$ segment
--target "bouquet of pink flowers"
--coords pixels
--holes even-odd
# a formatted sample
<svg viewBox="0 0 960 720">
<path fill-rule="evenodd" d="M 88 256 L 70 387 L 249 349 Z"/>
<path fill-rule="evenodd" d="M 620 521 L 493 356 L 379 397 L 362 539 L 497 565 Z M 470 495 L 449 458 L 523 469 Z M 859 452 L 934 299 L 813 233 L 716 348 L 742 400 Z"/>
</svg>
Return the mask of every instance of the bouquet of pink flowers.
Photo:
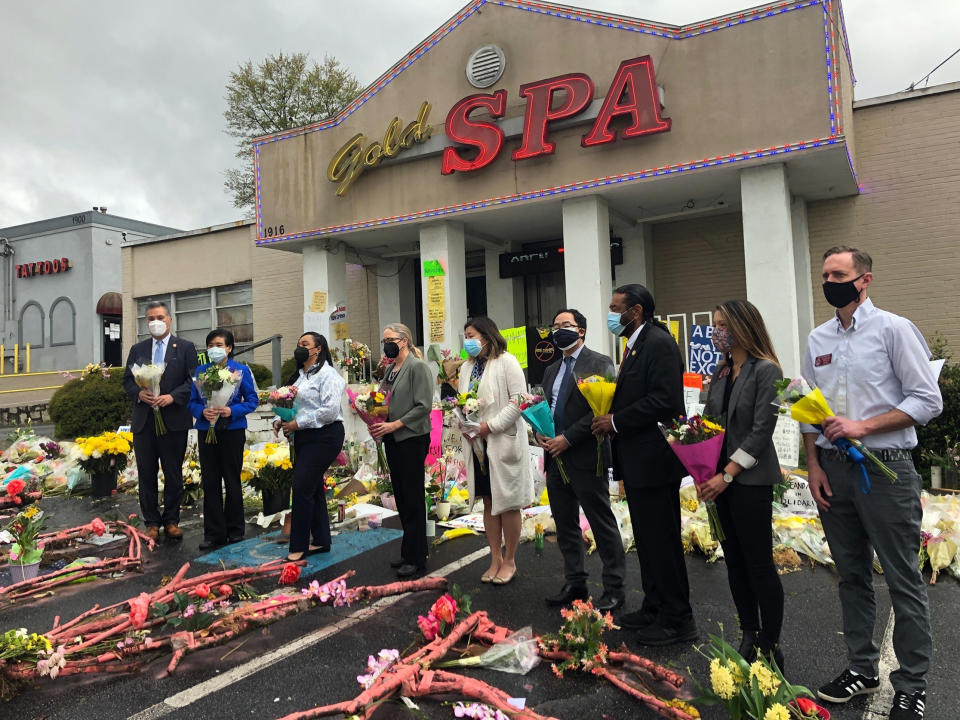
<svg viewBox="0 0 960 720">
<path fill-rule="evenodd" d="M 391 391 L 383 391 L 372 385 L 364 392 L 356 392 L 347 387 L 346 391 L 351 404 L 351 408 L 357 413 L 369 428 L 373 425 L 385 422 L 388 416 Z M 374 438 L 376 444 L 378 463 L 378 472 L 382 475 L 389 474 L 389 468 L 381 441 Z"/>
<path fill-rule="evenodd" d="M 289 422 L 295 419 L 296 415 L 296 400 L 298 388 L 294 385 L 280 387 L 266 394 L 266 399 L 271 403 L 273 413 L 279 417 L 283 422 Z M 294 460 L 294 446 L 291 433 L 289 440 L 289 452 L 291 464 Z"/>
<path fill-rule="evenodd" d="M 680 417 L 667 427 L 660 423 L 660 428 L 672 450 L 692 477 L 697 487 L 716 475 L 725 431 L 723 427 L 710 418 L 695 415 L 688 418 Z M 725 539 L 715 502 L 706 502 L 710 530 L 716 540 L 721 541 Z"/>
</svg>

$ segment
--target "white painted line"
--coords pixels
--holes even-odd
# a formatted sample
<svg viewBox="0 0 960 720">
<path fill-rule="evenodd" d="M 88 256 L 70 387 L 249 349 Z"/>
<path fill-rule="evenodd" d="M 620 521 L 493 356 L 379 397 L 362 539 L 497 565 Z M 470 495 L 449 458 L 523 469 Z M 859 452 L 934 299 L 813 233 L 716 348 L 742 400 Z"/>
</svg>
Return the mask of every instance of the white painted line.
<svg viewBox="0 0 960 720">
<path fill-rule="evenodd" d="M 879 667 L 880 686 L 879 691 L 871 696 L 862 720 L 871 720 L 888 717 L 889 710 L 893 701 L 894 691 L 889 679 L 889 674 L 898 667 L 893 645 L 894 612 L 891 607 L 880 650 Z"/>
<path fill-rule="evenodd" d="M 155 720 L 227 687 L 320 642 L 325 639 L 359 623 L 402 599 L 405 595 L 385 597 L 366 607 L 358 610 L 336 623 L 329 625 L 225 672 L 169 697 L 161 702 L 131 716 L 127 720 Z M 428 574 L 434 576 L 444 577 L 488 555 L 490 551 L 487 546 Z"/>
</svg>

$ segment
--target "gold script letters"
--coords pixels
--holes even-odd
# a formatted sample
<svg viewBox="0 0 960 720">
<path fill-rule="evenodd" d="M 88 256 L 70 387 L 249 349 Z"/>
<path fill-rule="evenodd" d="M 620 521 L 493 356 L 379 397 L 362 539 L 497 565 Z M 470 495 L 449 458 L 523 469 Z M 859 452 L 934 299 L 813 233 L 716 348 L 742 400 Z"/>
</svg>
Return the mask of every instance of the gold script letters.
<svg viewBox="0 0 960 720">
<path fill-rule="evenodd" d="M 327 168 L 327 176 L 330 181 L 338 184 L 336 194 L 341 197 L 365 169 L 377 167 L 383 159 L 397 156 L 401 151 L 409 148 L 415 143 L 422 143 L 430 137 L 432 130 L 428 124 L 428 118 L 431 106 L 426 100 L 421 106 L 416 120 L 410 123 L 401 131 L 401 119 L 395 116 L 388 125 L 382 142 L 373 142 L 368 145 L 366 136 L 361 133 L 356 134 L 335 153 Z"/>
</svg>

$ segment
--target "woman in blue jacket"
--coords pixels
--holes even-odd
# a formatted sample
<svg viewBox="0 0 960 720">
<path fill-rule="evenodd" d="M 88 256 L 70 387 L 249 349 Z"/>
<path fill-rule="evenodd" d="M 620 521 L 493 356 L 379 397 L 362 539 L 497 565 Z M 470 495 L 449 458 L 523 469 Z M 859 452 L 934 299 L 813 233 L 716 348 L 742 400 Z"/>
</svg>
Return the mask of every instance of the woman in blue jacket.
<svg viewBox="0 0 960 720">
<path fill-rule="evenodd" d="M 206 340 L 208 363 L 197 367 L 197 375 L 216 363 L 232 371 L 241 371 L 241 381 L 225 407 L 206 407 L 206 399 L 195 383 L 192 389 L 189 408 L 195 418 L 198 435 L 198 452 L 202 475 L 204 522 L 204 541 L 198 546 L 203 551 L 243 540 L 244 531 L 241 474 L 247 424 L 246 415 L 256 409 L 259 403 L 251 371 L 247 366 L 231 359 L 235 338 L 229 329 L 217 328 L 208 333 Z M 217 443 L 206 443 L 203 438 L 213 421 Z"/>
</svg>

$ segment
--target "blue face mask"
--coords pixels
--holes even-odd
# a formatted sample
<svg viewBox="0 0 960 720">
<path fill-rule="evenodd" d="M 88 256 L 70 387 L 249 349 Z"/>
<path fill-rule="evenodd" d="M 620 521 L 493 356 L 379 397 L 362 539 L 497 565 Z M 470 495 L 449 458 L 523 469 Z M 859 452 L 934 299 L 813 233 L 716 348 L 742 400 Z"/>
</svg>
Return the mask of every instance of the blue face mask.
<svg viewBox="0 0 960 720">
<path fill-rule="evenodd" d="M 477 357 L 482 350 L 482 343 L 476 339 L 465 339 L 463 345 L 464 349 L 470 357 Z"/>
<path fill-rule="evenodd" d="M 218 346 L 214 346 L 207 349 L 207 356 L 210 361 L 215 364 L 218 364 L 224 361 L 227 357 L 227 351 L 223 348 Z"/>
<path fill-rule="evenodd" d="M 610 311 L 612 312 L 608 312 L 607 322 L 607 326 L 610 332 L 616 336 L 620 336 L 626 328 L 622 321 L 623 315 L 626 313 L 618 313 Z M 633 308 L 628 308 L 627 312 Z"/>
</svg>

